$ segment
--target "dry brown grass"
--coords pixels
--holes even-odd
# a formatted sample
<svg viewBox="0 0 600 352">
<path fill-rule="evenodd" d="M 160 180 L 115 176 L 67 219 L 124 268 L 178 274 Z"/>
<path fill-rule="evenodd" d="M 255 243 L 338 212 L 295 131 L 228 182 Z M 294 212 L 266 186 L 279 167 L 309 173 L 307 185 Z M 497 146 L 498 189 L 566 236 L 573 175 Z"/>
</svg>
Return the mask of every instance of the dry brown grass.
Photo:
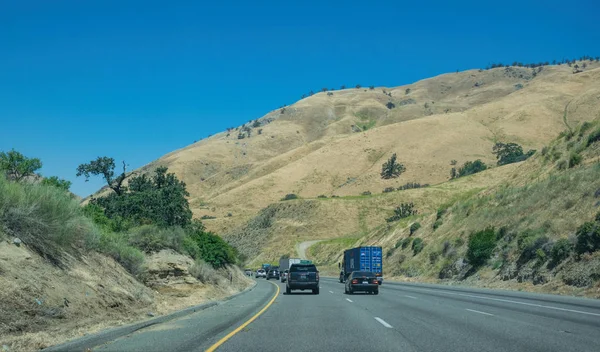
<svg viewBox="0 0 600 352">
<path fill-rule="evenodd" d="M 196 280 L 178 281 L 169 282 L 165 285 L 151 289 L 143 285 L 112 259 L 92 252 L 78 260 L 73 258 L 66 263 L 66 270 L 55 267 L 24 246 L 18 247 L 6 241 L 1 241 L 0 249 L 0 346 L 7 345 L 10 351 L 33 351 L 105 329 L 148 318 L 148 312 L 160 315 L 215 299 L 219 299 L 244 289 L 250 282 L 238 269 L 232 268 L 218 272 L 220 278 L 216 284 L 204 284 Z M 227 280 L 230 271 L 233 276 L 233 284 Z M 174 258 L 164 258 L 168 262 Z M 66 307 L 65 298 L 69 301 Z"/>
<path fill-rule="evenodd" d="M 573 124 L 594 118 L 597 93 L 600 88 L 600 70 L 592 63 L 584 73 L 573 75 L 567 66 L 548 66 L 533 79 L 531 69 L 512 68 L 508 71 L 502 68 L 479 72 L 474 70 L 442 75 L 401 87 L 335 91 L 331 97 L 322 92 L 289 106 L 283 115 L 276 109 L 259 120 L 265 122 L 261 136 L 254 132 L 251 138 L 237 139 L 237 131 L 223 132 L 165 156 L 143 168 L 149 170 L 158 165 L 166 165 L 188 184 L 195 216 L 214 215 L 219 218 L 205 222 L 209 229 L 222 233 L 244 223 L 260 210 L 289 193 L 296 193 L 305 198 L 312 198 L 321 194 L 346 196 L 357 195 L 367 190 L 377 194 L 385 188 L 411 182 L 436 184 L 449 179 L 450 159 L 461 163 L 478 158 L 490 163 L 494 161 L 491 149 L 494 141 L 515 141 L 527 148 L 540 149 L 566 127 L 563 120 L 564 107 L 569 103 L 568 116 Z M 399 179 L 386 181 L 380 179 L 379 173 L 383 160 L 395 151 L 408 170 Z M 365 132 L 353 133 L 351 125 L 362 125 L 374 121 L 374 127 Z M 389 111 L 384 105 L 391 100 L 397 107 Z M 402 105 L 407 99 L 413 99 L 415 103 Z M 523 89 L 516 90 L 515 84 L 523 84 Z M 405 88 L 412 88 L 407 96 Z M 392 94 L 391 99 L 383 90 Z"/>
</svg>

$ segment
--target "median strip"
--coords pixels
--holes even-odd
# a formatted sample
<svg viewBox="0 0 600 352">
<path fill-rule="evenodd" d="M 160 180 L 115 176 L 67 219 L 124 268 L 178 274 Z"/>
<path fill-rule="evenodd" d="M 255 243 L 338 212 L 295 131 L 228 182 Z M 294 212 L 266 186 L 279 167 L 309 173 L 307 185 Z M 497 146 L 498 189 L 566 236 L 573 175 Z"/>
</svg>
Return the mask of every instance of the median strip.
<svg viewBox="0 0 600 352">
<path fill-rule="evenodd" d="M 266 311 L 274 302 L 279 295 L 280 289 L 278 285 L 272 282 L 271 282 L 276 288 L 276 293 L 266 306 L 251 318 L 233 331 L 228 334 L 216 343 L 206 350 L 206 352 L 212 352 L 214 351 L 232 337 L 251 323 Z"/>
<path fill-rule="evenodd" d="M 493 316 L 493 314 L 488 313 L 480 311 L 469 309 L 465 309 L 468 311 L 480 314 L 491 316 Z"/>
<path fill-rule="evenodd" d="M 375 317 L 375 321 L 376 320 L 380 323 L 387 328 L 393 328 L 393 327 L 382 319 L 378 317 Z"/>
<path fill-rule="evenodd" d="M 404 296 L 412 299 L 417 299 L 417 298 L 413 296 L 406 295 Z"/>
</svg>

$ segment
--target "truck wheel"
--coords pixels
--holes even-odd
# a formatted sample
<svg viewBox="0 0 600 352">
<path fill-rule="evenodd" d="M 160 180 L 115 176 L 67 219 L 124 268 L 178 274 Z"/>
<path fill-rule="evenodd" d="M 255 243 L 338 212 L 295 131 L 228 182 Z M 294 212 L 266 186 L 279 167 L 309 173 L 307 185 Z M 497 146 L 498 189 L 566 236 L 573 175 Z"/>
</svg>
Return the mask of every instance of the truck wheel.
<svg viewBox="0 0 600 352">
<path fill-rule="evenodd" d="M 376 295 L 378 295 L 379 291 L 380 290 L 376 290 L 372 292 Z"/>
<path fill-rule="evenodd" d="M 268 276 L 266 279 L 267 280 L 269 280 Z"/>
<path fill-rule="evenodd" d="M 312 290 L 313 294 L 319 294 L 319 288 L 315 289 Z"/>
<path fill-rule="evenodd" d="M 346 286 L 345 285 L 344 292 L 346 294 L 348 294 L 348 291 Z"/>
<path fill-rule="evenodd" d="M 290 294 L 291 293 L 291 289 L 287 286 L 286 287 L 286 294 Z"/>
</svg>

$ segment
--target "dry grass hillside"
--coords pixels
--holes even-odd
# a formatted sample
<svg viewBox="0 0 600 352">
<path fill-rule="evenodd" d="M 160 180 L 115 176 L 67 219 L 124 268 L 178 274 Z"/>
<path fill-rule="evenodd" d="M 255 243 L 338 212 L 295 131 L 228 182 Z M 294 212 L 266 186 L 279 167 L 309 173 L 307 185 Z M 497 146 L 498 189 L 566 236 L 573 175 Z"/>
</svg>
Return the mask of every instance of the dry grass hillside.
<svg viewBox="0 0 600 352">
<path fill-rule="evenodd" d="M 600 71 L 598 63 L 590 63 L 584 72 L 574 74 L 569 66 L 546 66 L 538 73 L 538 69 L 514 67 L 467 71 L 442 75 L 401 87 L 348 89 L 313 95 L 281 110 L 272 111 L 259 119 L 168 154 L 142 169 L 148 171 L 159 165 L 165 165 L 187 183 L 195 217 L 215 215 L 216 219 L 204 221 L 207 227 L 220 233 L 226 233 L 247 221 L 262 209 L 292 192 L 306 199 L 326 195 L 352 196 L 367 191 L 378 194 L 386 187 L 397 187 L 408 182 L 436 184 L 449 180 L 450 160 L 457 160 L 459 164 L 479 158 L 487 162 L 493 162 L 492 146 L 496 141 L 521 143 L 525 149 L 539 149 L 567 127 L 564 118 L 566 109 L 568 118 L 566 122 L 573 125 L 588 119 L 596 103 L 593 98 L 600 89 Z M 394 180 L 382 180 L 379 176 L 382 163 L 395 151 L 406 167 L 406 172 Z"/>
</svg>

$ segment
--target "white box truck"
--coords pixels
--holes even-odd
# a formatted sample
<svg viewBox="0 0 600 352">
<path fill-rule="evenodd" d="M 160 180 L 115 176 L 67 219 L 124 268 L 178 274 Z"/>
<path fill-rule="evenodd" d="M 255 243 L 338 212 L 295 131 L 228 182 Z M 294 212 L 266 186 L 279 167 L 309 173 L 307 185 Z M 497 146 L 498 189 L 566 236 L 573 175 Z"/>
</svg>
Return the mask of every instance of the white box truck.
<svg viewBox="0 0 600 352">
<path fill-rule="evenodd" d="M 283 258 L 279 260 L 280 280 L 282 282 L 286 282 L 289 269 L 292 264 L 300 264 L 302 259 L 298 258 Z"/>
</svg>

